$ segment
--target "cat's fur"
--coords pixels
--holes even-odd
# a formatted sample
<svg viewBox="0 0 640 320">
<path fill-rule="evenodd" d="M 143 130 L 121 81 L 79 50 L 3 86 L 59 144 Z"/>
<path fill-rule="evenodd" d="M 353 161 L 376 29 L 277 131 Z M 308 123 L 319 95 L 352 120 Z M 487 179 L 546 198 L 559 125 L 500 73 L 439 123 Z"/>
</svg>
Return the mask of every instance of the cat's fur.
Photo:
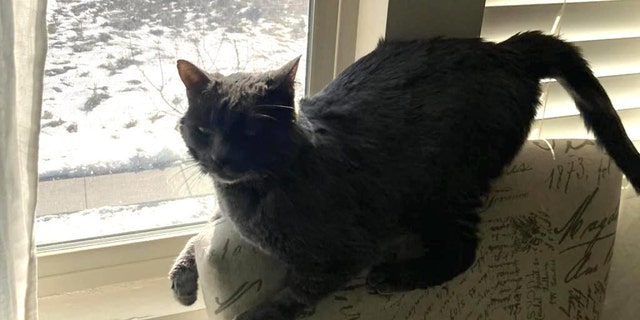
<svg viewBox="0 0 640 320">
<path fill-rule="evenodd" d="M 373 266 L 367 280 L 372 292 L 389 292 L 422 288 L 446 282 L 468 268 L 475 261 L 477 209 L 490 184 L 519 151 L 528 134 L 537 109 L 541 78 L 557 78 L 572 95 L 587 125 L 636 188 L 640 188 L 640 156 L 628 138 L 606 94 L 575 47 L 556 38 L 529 31 L 497 44 L 476 39 L 435 39 L 403 42 L 381 41 L 375 50 L 353 64 L 315 96 L 301 101 L 298 114 L 294 113 L 293 85 L 298 59 L 278 70 L 260 74 L 208 75 L 186 61 L 178 61 L 179 74 L 187 89 L 189 107 L 181 122 L 181 133 L 195 161 L 213 178 L 223 215 L 230 219 L 244 238 L 288 264 L 290 274 L 285 289 L 270 300 L 238 316 L 237 319 L 292 319 L 365 269 Z M 422 236 L 424 256 L 406 261 L 386 261 L 385 243 L 410 232 Z"/>
</svg>

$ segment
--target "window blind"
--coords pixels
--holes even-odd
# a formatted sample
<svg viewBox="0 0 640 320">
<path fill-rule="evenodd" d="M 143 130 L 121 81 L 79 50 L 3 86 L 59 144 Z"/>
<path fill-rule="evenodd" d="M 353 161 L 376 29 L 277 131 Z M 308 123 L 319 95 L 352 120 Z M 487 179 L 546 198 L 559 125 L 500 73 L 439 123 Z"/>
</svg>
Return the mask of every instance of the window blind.
<svg viewBox="0 0 640 320">
<path fill-rule="evenodd" d="M 484 17 L 481 36 L 492 41 L 502 41 L 517 32 L 532 30 L 540 30 L 549 34 L 559 34 L 562 39 L 572 42 L 581 48 L 584 55 L 610 97 L 621 118 L 630 137 L 635 140 L 640 139 L 640 0 L 487 0 Z M 556 81 L 551 80 L 545 83 L 537 118 L 533 126 L 530 138 L 574 138 L 593 137 L 586 130 L 572 99 Z"/>
</svg>

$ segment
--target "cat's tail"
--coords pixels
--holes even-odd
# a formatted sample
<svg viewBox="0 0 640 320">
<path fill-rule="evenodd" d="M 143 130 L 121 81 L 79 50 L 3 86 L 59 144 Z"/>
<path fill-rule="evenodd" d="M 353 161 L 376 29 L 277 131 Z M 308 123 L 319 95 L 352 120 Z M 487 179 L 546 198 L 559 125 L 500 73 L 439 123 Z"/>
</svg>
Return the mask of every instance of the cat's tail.
<svg viewBox="0 0 640 320">
<path fill-rule="evenodd" d="M 628 137 L 620 120 L 607 94 L 597 79 L 593 74 L 588 64 L 583 58 L 578 48 L 553 36 L 545 35 L 540 32 L 535 31 L 517 34 L 499 45 L 515 51 L 520 56 L 528 71 L 539 80 L 546 78 L 555 78 L 570 94 L 574 100 L 577 107 L 581 113 L 587 129 L 593 130 L 595 137 L 613 159 L 634 187 L 637 193 L 640 193 L 640 155 L 637 151 Z"/>
</svg>

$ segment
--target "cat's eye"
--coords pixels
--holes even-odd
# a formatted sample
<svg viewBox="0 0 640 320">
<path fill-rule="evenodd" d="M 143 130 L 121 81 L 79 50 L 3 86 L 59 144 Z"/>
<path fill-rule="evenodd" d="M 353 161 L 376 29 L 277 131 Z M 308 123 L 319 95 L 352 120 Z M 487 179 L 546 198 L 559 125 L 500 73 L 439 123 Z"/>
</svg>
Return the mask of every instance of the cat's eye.
<svg viewBox="0 0 640 320">
<path fill-rule="evenodd" d="M 197 131 L 199 134 L 207 136 L 212 134 L 212 132 L 211 130 L 204 127 L 199 127 L 201 126 L 197 127 Z"/>
<path fill-rule="evenodd" d="M 244 134 L 247 136 L 252 137 L 258 135 L 258 134 L 261 130 L 261 125 L 255 121 L 253 121 L 253 122 L 247 125 L 244 130 Z"/>
</svg>

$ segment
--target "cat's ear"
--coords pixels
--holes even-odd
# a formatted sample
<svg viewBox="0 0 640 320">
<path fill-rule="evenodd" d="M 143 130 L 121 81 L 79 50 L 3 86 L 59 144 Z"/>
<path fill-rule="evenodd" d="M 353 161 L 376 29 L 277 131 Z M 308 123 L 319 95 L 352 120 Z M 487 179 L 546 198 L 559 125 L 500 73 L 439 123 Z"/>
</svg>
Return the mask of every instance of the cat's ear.
<svg viewBox="0 0 640 320">
<path fill-rule="evenodd" d="M 198 93 L 204 90 L 212 81 L 207 75 L 197 67 L 191 63 L 185 60 L 177 60 L 177 66 L 179 75 L 187 90 L 187 91 L 191 92 Z"/>
<path fill-rule="evenodd" d="M 279 89 L 291 94 L 293 94 L 294 90 L 295 79 L 299 63 L 301 56 L 298 56 L 277 70 L 274 71 L 271 76 L 268 85 L 271 90 Z"/>
</svg>

